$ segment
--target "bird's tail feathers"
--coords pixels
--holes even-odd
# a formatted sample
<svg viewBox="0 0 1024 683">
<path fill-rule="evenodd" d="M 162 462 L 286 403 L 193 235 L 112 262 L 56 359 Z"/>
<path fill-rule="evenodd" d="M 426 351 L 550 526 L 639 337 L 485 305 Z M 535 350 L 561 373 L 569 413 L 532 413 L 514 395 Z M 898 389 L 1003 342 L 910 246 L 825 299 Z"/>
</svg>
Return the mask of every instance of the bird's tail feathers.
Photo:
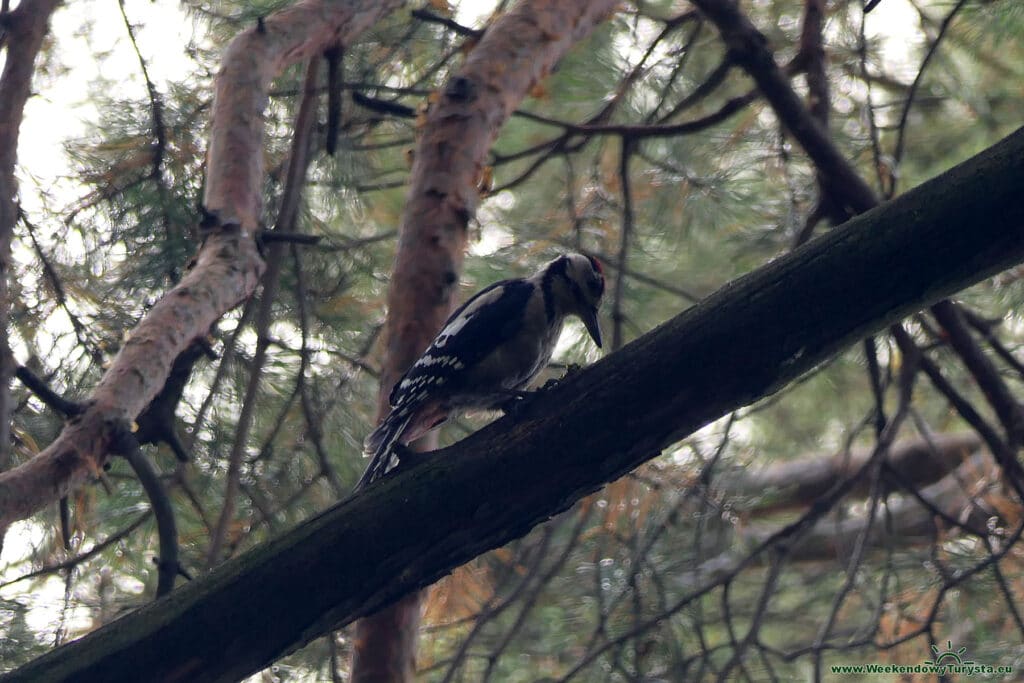
<svg viewBox="0 0 1024 683">
<path fill-rule="evenodd" d="M 382 421 L 375 430 L 368 435 L 364 441 L 363 456 L 372 458 L 355 488 L 357 490 L 380 478 L 391 468 L 393 455 L 390 448 L 402 435 L 411 420 L 414 411 L 395 409 Z"/>
</svg>

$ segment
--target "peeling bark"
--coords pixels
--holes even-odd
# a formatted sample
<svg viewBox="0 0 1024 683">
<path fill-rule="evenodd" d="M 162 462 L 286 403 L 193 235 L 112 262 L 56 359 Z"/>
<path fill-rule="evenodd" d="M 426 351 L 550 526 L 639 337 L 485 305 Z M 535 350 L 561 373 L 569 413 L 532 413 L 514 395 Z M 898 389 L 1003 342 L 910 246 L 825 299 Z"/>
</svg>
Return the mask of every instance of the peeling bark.
<svg viewBox="0 0 1024 683">
<path fill-rule="evenodd" d="M 248 232 L 260 228 L 261 191 L 264 174 L 262 163 L 263 131 L 262 113 L 267 103 L 272 79 L 290 65 L 310 59 L 332 46 L 350 44 L 360 33 L 403 4 L 400 0 L 308 0 L 280 10 L 236 37 L 225 51 L 215 85 L 215 101 L 209 146 L 205 208 L 218 216 L 221 222 L 239 224 Z"/>
<path fill-rule="evenodd" d="M 104 464 L 116 425 L 134 419 L 162 389 L 176 357 L 197 338 L 204 337 L 217 318 L 252 295 L 265 266 L 252 238 L 260 226 L 263 128 L 262 115 L 272 78 L 289 65 L 319 53 L 332 44 L 351 42 L 364 30 L 401 3 L 397 1 L 351 0 L 344 2 L 310 0 L 277 12 L 235 38 L 227 49 L 216 81 L 204 207 L 216 218 L 217 226 L 209 232 L 194 264 L 182 281 L 165 295 L 138 324 L 87 401 L 85 412 L 67 424 L 55 441 L 33 459 L 0 475 L 0 529 L 28 516 L 86 482 Z"/>
<path fill-rule="evenodd" d="M 526 0 L 498 19 L 488 30 L 430 108 L 417 145 L 388 298 L 389 315 L 386 330 L 386 364 L 381 385 L 389 388 L 428 345 L 449 313 L 460 273 L 466 242 L 466 229 L 479 201 L 477 186 L 489 151 L 502 126 L 529 91 L 547 75 L 566 52 L 611 13 L 616 3 L 608 0 L 568 3 L 545 0 Z M 387 392 L 381 391 L 379 407 L 386 409 Z"/>
</svg>

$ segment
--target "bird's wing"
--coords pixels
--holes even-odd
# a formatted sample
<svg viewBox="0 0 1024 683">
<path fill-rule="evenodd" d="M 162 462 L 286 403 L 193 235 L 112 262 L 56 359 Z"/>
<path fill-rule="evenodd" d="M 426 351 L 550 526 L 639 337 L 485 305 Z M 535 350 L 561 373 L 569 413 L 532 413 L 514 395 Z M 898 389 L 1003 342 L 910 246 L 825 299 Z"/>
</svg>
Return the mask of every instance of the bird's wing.
<svg viewBox="0 0 1024 683">
<path fill-rule="evenodd" d="M 495 283 L 475 294 L 452 314 L 429 347 L 392 389 L 389 399 L 391 406 L 398 406 L 407 401 L 420 399 L 432 388 L 449 382 L 457 383 L 460 375 L 512 336 L 521 322 L 533 285 L 524 280 L 508 280 Z"/>
</svg>

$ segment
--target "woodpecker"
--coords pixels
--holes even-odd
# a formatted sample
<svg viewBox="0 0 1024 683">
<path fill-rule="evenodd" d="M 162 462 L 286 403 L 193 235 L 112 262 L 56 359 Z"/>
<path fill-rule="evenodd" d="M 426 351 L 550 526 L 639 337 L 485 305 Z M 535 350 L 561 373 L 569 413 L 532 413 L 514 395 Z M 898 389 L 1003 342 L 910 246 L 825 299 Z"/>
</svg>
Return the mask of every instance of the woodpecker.
<svg viewBox="0 0 1024 683">
<path fill-rule="evenodd" d="M 599 349 L 603 345 L 597 312 L 606 286 L 600 262 L 591 257 L 576 253 L 559 256 L 530 277 L 496 282 L 471 297 L 451 315 L 431 344 L 393 388 L 388 399 L 392 410 L 364 442 L 364 456 L 373 457 L 355 489 L 361 489 L 398 465 L 395 444 L 406 445 L 443 423 L 455 411 L 506 409 L 525 395 L 523 390 L 548 363 L 568 315 L 578 316 Z"/>
</svg>

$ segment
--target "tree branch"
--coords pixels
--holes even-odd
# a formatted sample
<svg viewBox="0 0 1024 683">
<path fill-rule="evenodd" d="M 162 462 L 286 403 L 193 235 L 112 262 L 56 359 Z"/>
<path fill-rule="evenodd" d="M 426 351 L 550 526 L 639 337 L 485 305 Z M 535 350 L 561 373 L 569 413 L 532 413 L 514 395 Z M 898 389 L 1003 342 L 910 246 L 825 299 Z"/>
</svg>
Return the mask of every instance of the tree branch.
<svg viewBox="0 0 1024 683">
<path fill-rule="evenodd" d="M 261 223 L 263 115 L 271 80 L 290 64 L 318 55 L 330 44 L 349 42 L 400 2 L 306 0 L 268 16 L 260 25 L 238 35 L 226 50 L 217 79 L 208 157 L 204 207 L 214 220 L 193 266 L 183 279 L 154 305 L 132 333 L 90 397 L 80 418 L 68 424 L 54 442 L 35 458 L 0 475 L 0 529 L 27 516 L 85 482 L 105 462 L 113 435 L 112 424 L 135 418 L 163 387 L 174 361 L 193 340 L 206 336 L 212 324 L 224 313 L 250 297 L 264 268 L 253 238 Z"/>
<path fill-rule="evenodd" d="M 80 414 L 83 408 L 80 404 L 65 398 L 55 391 L 42 379 L 25 366 L 18 366 L 14 375 L 41 401 L 48 407 L 57 412 L 63 417 L 68 418 Z"/>
<path fill-rule="evenodd" d="M 1014 451 L 1024 442 L 1024 413 L 1021 406 L 1004 381 L 995 365 L 975 342 L 968 329 L 961 312 L 956 305 L 948 301 L 943 301 L 932 306 L 930 310 L 945 332 L 951 346 L 961 358 L 979 386 L 998 417 L 1006 433 L 1008 443 Z"/>
<path fill-rule="evenodd" d="M 150 505 L 155 517 L 158 533 L 160 554 L 157 563 L 158 582 L 156 593 L 158 598 L 169 593 L 174 587 L 175 580 L 182 571 L 179 562 L 177 526 L 172 505 L 166 491 L 155 469 L 142 452 L 137 439 L 130 431 L 129 425 L 123 423 L 118 426 L 112 445 L 112 450 L 125 457 L 138 479 L 150 501 Z"/>
<path fill-rule="evenodd" d="M 327 631 L 375 611 L 481 553 L 508 542 L 712 420 L 775 391 L 854 342 L 914 311 L 1024 259 L 1024 210 L 1017 180 L 1024 175 L 1024 128 L 964 164 L 747 275 L 601 361 L 540 394 L 515 420 L 504 418 L 406 471 L 400 471 L 268 544 L 223 565 L 206 578 L 181 586 L 170 596 L 56 650 L 10 674 L 4 681 L 52 681 L 74 676 L 84 680 L 131 681 L 144 669 L 149 680 L 228 680 L 241 678 Z"/>
<path fill-rule="evenodd" d="M 733 475 L 724 475 L 715 485 L 729 495 L 755 496 L 761 499 L 748 508 L 760 516 L 776 510 L 810 505 L 837 482 L 863 467 L 873 450 L 869 447 L 859 447 L 846 452 L 828 456 L 818 454 L 800 457 L 759 468 L 744 468 Z M 885 458 L 886 466 L 907 481 L 919 486 L 932 483 L 950 472 L 984 442 L 973 432 L 956 432 L 934 436 L 929 439 L 908 439 L 895 443 Z M 862 482 L 866 485 L 855 489 L 851 493 L 865 495 L 867 482 Z"/>
<path fill-rule="evenodd" d="M 18 214 L 16 167 L 19 135 L 25 105 L 31 93 L 31 83 L 35 68 L 35 60 L 42 46 L 50 16 L 60 2 L 56 0 L 23 0 L 12 12 L 4 5 L 3 24 L 0 28 L 0 45 L 6 44 L 3 68 L 0 74 L 0 471 L 5 470 L 11 465 L 11 436 L 10 427 L 12 412 L 10 384 L 16 365 L 8 341 L 7 333 L 10 307 L 11 245 Z M 0 548 L 2 544 L 5 525 L 0 524 Z"/>
<path fill-rule="evenodd" d="M 734 62 L 742 66 L 754 80 L 778 117 L 813 161 L 834 200 L 858 213 L 868 210 L 879 203 L 875 193 L 857 173 L 832 142 L 825 128 L 804 105 L 800 97 L 791 86 L 784 72 L 776 62 L 766 38 L 742 12 L 736 0 L 694 0 L 694 4 L 717 26 Z"/>
<path fill-rule="evenodd" d="M 568 50 L 608 16 L 615 6 L 614 0 L 590 0 L 572 3 L 525 0 L 498 17 L 431 104 L 419 133 L 388 295 L 384 355 L 378 398 L 378 418 L 389 412 L 388 396 L 393 385 L 431 342 L 452 309 L 468 238 L 468 222 L 475 214 L 480 199 L 478 187 L 486 157 L 502 126 L 534 86 L 541 82 Z M 357 624 L 351 677 L 355 683 L 379 680 L 412 681 L 420 605 L 413 594 Z"/>
<path fill-rule="evenodd" d="M 826 129 L 804 105 L 778 65 L 765 37 L 742 12 L 736 0 L 694 0 L 694 4 L 716 24 L 733 57 L 755 81 L 777 115 L 814 163 L 824 203 L 834 221 L 867 211 L 878 205 L 879 198 L 833 143 Z M 1012 406 L 1012 400 L 1002 400 L 996 395 L 1009 396 L 1009 391 L 997 373 L 990 372 L 975 360 L 984 355 L 968 333 L 958 335 L 958 343 L 953 347 L 991 399 L 996 396 L 994 404 L 1002 419 L 1006 416 L 1008 433 L 1018 438 L 1024 420 L 1019 409 Z M 946 302 L 941 302 L 932 312 L 940 319 Z M 1012 461 L 1004 459 L 1008 467 L 1017 468 Z M 955 10 L 947 18 L 947 26 L 955 14 Z M 946 332 L 952 336 L 957 331 L 946 328 Z M 873 350 L 866 346 L 865 350 L 869 355 Z"/>
<path fill-rule="evenodd" d="M 258 405 L 261 401 L 259 392 L 270 341 L 269 334 L 281 278 L 284 242 L 273 242 L 265 253 L 266 269 L 261 279 L 262 290 L 257 309 L 255 327 L 257 342 L 228 460 L 223 506 L 207 550 L 206 567 L 212 567 L 220 561 L 229 530 L 235 520 L 236 503 L 242 471 L 242 458 L 249 446 L 249 438 Z M 320 59 L 318 55 L 307 62 L 304 91 L 295 116 L 293 137 L 279 213 L 271 235 L 275 232 L 295 233 L 310 158 L 311 140 L 319 99 L 316 89 Z"/>
</svg>

